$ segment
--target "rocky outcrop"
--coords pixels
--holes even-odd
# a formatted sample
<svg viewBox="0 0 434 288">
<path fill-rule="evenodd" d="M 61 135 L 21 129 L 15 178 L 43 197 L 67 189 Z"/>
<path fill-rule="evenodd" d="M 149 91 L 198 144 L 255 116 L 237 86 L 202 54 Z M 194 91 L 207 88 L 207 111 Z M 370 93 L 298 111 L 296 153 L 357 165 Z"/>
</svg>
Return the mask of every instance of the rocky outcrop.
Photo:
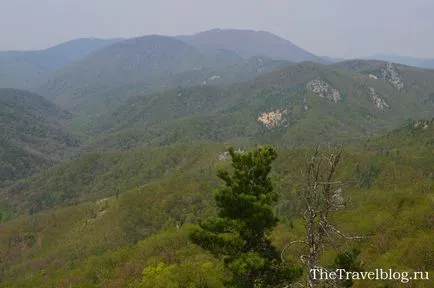
<svg viewBox="0 0 434 288">
<path fill-rule="evenodd" d="M 227 151 L 223 151 L 225 152 L 221 152 L 218 156 L 218 160 L 220 161 L 224 161 L 226 160 L 231 156 L 229 152 Z M 236 148 L 238 149 L 233 152 L 238 153 L 244 153 L 246 152 L 242 149 L 240 148 Z"/>
<path fill-rule="evenodd" d="M 263 60 L 262 58 L 258 58 L 257 61 L 257 72 L 259 73 L 263 72 L 264 68 L 263 70 L 264 67 L 263 66 Z"/>
<path fill-rule="evenodd" d="M 336 103 L 340 100 L 341 100 L 341 96 L 338 90 L 333 87 L 327 83 L 319 79 L 316 79 L 311 81 L 307 84 L 306 88 L 310 91 L 322 98 L 325 98 Z"/>
<path fill-rule="evenodd" d="M 283 117 L 287 114 L 287 110 L 283 110 L 277 109 L 277 110 L 269 112 L 265 112 L 260 115 L 257 120 L 259 122 L 263 124 L 266 128 L 270 129 L 279 127 L 286 122 L 286 119 Z"/>
<path fill-rule="evenodd" d="M 221 152 L 218 157 L 219 162 L 220 161 L 228 159 L 230 156 L 229 152 L 225 151 L 226 152 Z"/>
<path fill-rule="evenodd" d="M 368 92 L 375 106 L 378 110 L 383 110 L 387 108 L 389 108 L 389 106 L 385 101 L 385 100 L 380 97 L 376 92 L 374 88 L 370 87 L 368 87 Z"/>
<path fill-rule="evenodd" d="M 414 128 L 427 129 L 428 129 L 429 125 L 431 124 L 429 120 L 420 120 L 415 123 L 414 124 Z"/>
<path fill-rule="evenodd" d="M 306 111 L 310 108 L 307 106 L 306 99 L 306 98 L 303 99 L 304 107 L 304 111 Z"/>
<path fill-rule="evenodd" d="M 203 81 L 202 84 L 203 85 L 205 85 L 209 82 L 217 80 L 221 78 L 221 76 L 217 75 L 215 75 L 208 78 L 208 79 Z"/>
<path fill-rule="evenodd" d="M 383 68 L 382 71 L 382 78 L 387 81 L 394 87 L 399 90 L 405 89 L 404 88 L 404 84 L 401 79 L 398 73 L 392 63 L 387 63 L 386 68 Z"/>
</svg>

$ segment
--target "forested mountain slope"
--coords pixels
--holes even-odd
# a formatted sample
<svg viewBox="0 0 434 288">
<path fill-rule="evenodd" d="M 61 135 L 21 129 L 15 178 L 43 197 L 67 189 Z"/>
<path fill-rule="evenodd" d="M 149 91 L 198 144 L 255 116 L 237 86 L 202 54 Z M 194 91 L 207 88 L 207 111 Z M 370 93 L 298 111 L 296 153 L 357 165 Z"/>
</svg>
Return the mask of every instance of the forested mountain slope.
<svg viewBox="0 0 434 288">
<path fill-rule="evenodd" d="M 260 73 L 269 71 L 287 62 L 277 61 L 263 57 L 244 59 L 232 51 L 218 50 L 220 51 L 200 50 L 174 38 L 164 36 L 152 35 L 130 39 L 111 45 L 66 66 L 46 77 L 33 89 L 48 97 L 53 102 L 82 115 L 95 112 L 104 112 L 104 108 L 100 111 L 100 106 L 109 108 L 127 100 L 132 91 L 138 93 L 154 92 L 167 88 L 198 85 L 228 83 L 251 78 Z"/>
<path fill-rule="evenodd" d="M 220 184 L 215 174 L 218 168 L 228 168 L 229 160 L 220 157 L 225 145 L 209 143 L 197 143 L 197 145 L 176 145 L 165 148 L 142 148 L 134 152 L 128 151 L 115 155 L 107 151 L 97 156 L 88 156 L 54 167 L 51 173 L 44 173 L 29 180 L 25 186 L 15 188 L 16 195 L 33 195 L 32 199 L 44 194 L 53 196 L 71 192 L 68 185 L 75 184 L 74 191 L 65 202 L 55 202 L 53 208 L 46 206 L 39 212 L 29 216 L 21 216 L 3 223 L 0 232 L 2 284 L 8 287 L 61 286 L 68 285 L 97 287 L 105 285 L 116 287 L 167 287 L 174 283 L 197 286 L 205 282 L 211 287 L 220 287 L 227 275 L 223 270 L 221 262 L 190 243 L 187 236 L 193 222 L 215 212 L 211 191 Z M 379 267 L 392 267 L 400 271 L 433 271 L 431 240 L 433 236 L 432 210 L 433 180 L 432 173 L 433 161 L 434 121 L 419 121 L 384 136 L 356 146 L 346 147 L 343 162 L 338 171 L 338 178 L 346 184 L 342 196 L 349 201 L 344 209 L 333 214 L 331 220 L 345 233 L 369 236 L 361 241 L 339 241 L 320 259 L 323 266 L 332 268 L 336 253 L 354 248 L 362 250 L 359 258 L 367 272 Z M 273 184 L 279 195 L 279 203 L 275 208 L 282 221 L 273 235 L 273 241 L 281 249 L 288 243 L 302 237 L 304 229 L 301 213 L 302 200 L 298 192 L 302 183 L 300 174 L 309 149 L 282 147 L 278 149 L 279 157 L 273 168 Z M 302 248 L 294 246 L 286 250 L 287 260 L 297 260 Z M 355 287 L 378 287 L 382 281 L 354 281 Z M 3 204 L 4 215 L 11 215 L 15 204 L 6 200 Z M 428 281 L 415 281 L 415 287 L 430 287 Z M 93 171 L 92 181 L 80 181 L 87 174 Z M 390 281 L 388 285 L 396 285 L 397 281 Z M 93 201 L 85 201 L 90 194 Z M 74 205 L 61 207 L 76 201 Z"/>
<path fill-rule="evenodd" d="M 420 69 L 378 61 L 366 61 L 360 60 L 329 65 L 325 65 L 308 62 L 289 65 L 277 71 L 264 74 L 252 80 L 227 86 L 202 86 L 171 89 L 159 93 L 147 94 L 132 98 L 111 114 L 101 116 L 94 124 L 94 133 L 100 134 L 99 143 L 109 144 L 111 139 L 120 137 L 137 143 L 156 145 L 193 141 L 199 139 L 247 144 L 252 143 L 301 144 L 323 142 L 351 142 L 390 131 L 406 123 L 408 119 L 431 118 L 434 114 L 434 71 Z"/>
<path fill-rule="evenodd" d="M 0 141 L 0 183 L 4 181 L 17 179 L 29 175 L 42 165 L 52 163 L 61 159 L 64 152 L 68 147 L 73 147 L 78 145 L 78 141 L 72 136 L 67 133 L 64 128 L 65 122 L 69 120 L 71 116 L 68 112 L 60 109 L 41 96 L 26 91 L 11 89 L 0 89 L 0 129 L 2 137 Z"/>
<path fill-rule="evenodd" d="M 139 95 L 146 95 L 176 88 L 181 88 L 197 86 L 219 86 L 248 80 L 271 71 L 277 70 L 289 64 L 285 61 L 274 60 L 263 57 L 254 57 L 247 59 L 240 59 L 238 56 L 234 58 L 226 58 L 225 53 L 222 54 L 209 54 L 209 57 L 216 57 L 216 64 L 208 65 L 208 67 L 202 67 L 181 73 L 162 76 L 158 74 L 147 77 L 139 81 L 120 86 L 99 94 L 90 94 L 85 96 L 74 105 L 71 109 L 74 113 L 92 120 L 97 117 L 114 111 L 120 107 L 131 98 L 135 98 Z M 220 62 L 219 58 L 223 58 Z"/>
</svg>

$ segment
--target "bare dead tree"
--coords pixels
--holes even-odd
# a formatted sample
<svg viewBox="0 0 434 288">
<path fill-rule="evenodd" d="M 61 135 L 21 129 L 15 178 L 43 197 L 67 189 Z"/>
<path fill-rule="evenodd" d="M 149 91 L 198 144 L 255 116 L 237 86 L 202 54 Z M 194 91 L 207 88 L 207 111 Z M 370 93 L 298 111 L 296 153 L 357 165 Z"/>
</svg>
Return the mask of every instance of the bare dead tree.
<svg viewBox="0 0 434 288">
<path fill-rule="evenodd" d="M 301 263 L 309 270 L 307 282 L 304 286 L 310 288 L 316 287 L 317 281 L 311 272 L 315 269 L 328 270 L 319 266 L 319 257 L 327 244 L 333 241 L 333 236 L 338 236 L 347 239 L 363 239 L 364 237 L 346 235 L 329 222 L 329 216 L 331 212 L 339 210 L 345 207 L 345 203 L 342 194 L 342 188 L 343 182 L 335 180 L 336 170 L 340 162 L 342 155 L 343 147 L 334 148 L 330 148 L 329 151 L 321 153 L 319 147 L 316 147 L 313 153 L 306 162 L 307 164 L 303 173 L 304 181 L 301 191 L 301 196 L 304 202 L 305 208 L 303 215 L 306 229 L 306 235 L 304 239 L 293 241 L 287 244 L 282 251 L 282 259 L 287 248 L 295 244 L 301 244 L 307 247 L 307 254 L 299 256 Z M 333 281 L 329 281 L 328 286 L 333 287 L 337 287 L 337 283 Z"/>
</svg>

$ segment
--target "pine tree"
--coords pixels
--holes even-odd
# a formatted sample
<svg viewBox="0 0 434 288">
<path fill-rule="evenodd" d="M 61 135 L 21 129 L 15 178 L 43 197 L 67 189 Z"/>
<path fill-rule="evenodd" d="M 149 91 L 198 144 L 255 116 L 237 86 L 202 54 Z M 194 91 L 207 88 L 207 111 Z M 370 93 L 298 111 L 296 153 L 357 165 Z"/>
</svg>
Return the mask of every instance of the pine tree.
<svg viewBox="0 0 434 288">
<path fill-rule="evenodd" d="M 292 268 L 286 263 L 281 260 L 280 254 L 272 244 L 269 236 L 272 230 L 277 224 L 278 220 L 273 211 L 273 206 L 277 200 L 277 195 L 274 191 L 269 175 L 272 162 L 277 158 L 277 154 L 271 146 L 263 146 L 251 152 L 235 152 L 234 149 L 229 149 L 234 170 L 231 176 L 228 171 L 219 171 L 217 176 L 224 181 L 225 186 L 217 190 L 215 198 L 219 212 L 217 216 L 200 222 L 199 228 L 192 232 L 190 237 L 194 243 L 224 259 L 225 266 L 232 272 L 232 284 L 236 287 L 280 287 L 300 276 L 302 270 Z"/>
</svg>

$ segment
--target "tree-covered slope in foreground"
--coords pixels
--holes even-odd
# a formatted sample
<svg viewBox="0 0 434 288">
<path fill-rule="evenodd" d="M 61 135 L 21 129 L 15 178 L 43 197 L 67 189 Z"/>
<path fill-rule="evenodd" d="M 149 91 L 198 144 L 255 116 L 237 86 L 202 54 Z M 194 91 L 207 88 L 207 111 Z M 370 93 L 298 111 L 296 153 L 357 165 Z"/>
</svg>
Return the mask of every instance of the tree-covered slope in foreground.
<svg viewBox="0 0 434 288">
<path fill-rule="evenodd" d="M 59 201 L 53 206 L 46 206 L 38 213 L 26 216 L 25 210 L 16 209 L 16 217 L 1 224 L 0 239 L 2 285 L 6 287 L 102 287 L 176 287 L 180 286 L 201 287 L 205 283 L 210 287 L 221 287 L 229 276 L 220 261 L 188 241 L 188 233 L 198 220 L 215 213 L 212 191 L 221 184 L 215 174 L 218 168 L 229 169 L 230 159 L 224 160 L 224 144 L 199 143 L 195 145 L 177 145 L 157 149 L 143 148 L 133 151 L 120 152 L 117 158 L 107 152 L 102 152 L 100 158 L 107 161 L 91 161 L 85 156 L 53 168 L 50 173 L 42 173 L 14 187 L 16 196 L 30 193 L 35 197 L 42 195 L 61 195 L 70 191 L 68 185 L 75 182 L 74 194 L 64 202 Z M 392 269 L 396 271 L 426 271 L 432 274 L 434 270 L 432 239 L 434 235 L 433 211 L 434 121 L 412 123 L 383 137 L 374 138 L 360 145 L 346 147 L 342 162 L 336 177 L 345 184 L 341 195 L 347 204 L 342 210 L 332 213 L 330 220 L 341 230 L 350 235 L 365 235 L 364 239 L 357 241 L 335 241 L 321 258 L 321 265 L 333 269 L 335 256 L 339 253 L 356 248 L 361 251 L 357 261 L 363 264 L 364 271 L 373 271 L 377 268 Z M 272 181 L 279 198 L 275 210 L 281 220 L 273 235 L 273 244 L 280 249 L 303 236 L 305 227 L 301 215 L 303 202 L 300 194 L 302 181 L 301 171 L 309 149 L 282 147 L 277 149 L 278 157 L 273 166 Z M 353 287 L 376 287 L 387 284 L 391 287 L 407 287 L 398 281 L 370 281 L 356 280 Z M 305 247 L 295 245 L 285 249 L 285 260 L 297 262 Z M 2 204 L 4 214 L 13 214 L 13 204 L 6 199 Z M 431 287 L 429 281 L 412 280 L 412 287 Z M 91 170 L 93 178 L 83 182 Z M 87 191 L 91 191 L 91 201 L 87 201 Z"/>
</svg>

